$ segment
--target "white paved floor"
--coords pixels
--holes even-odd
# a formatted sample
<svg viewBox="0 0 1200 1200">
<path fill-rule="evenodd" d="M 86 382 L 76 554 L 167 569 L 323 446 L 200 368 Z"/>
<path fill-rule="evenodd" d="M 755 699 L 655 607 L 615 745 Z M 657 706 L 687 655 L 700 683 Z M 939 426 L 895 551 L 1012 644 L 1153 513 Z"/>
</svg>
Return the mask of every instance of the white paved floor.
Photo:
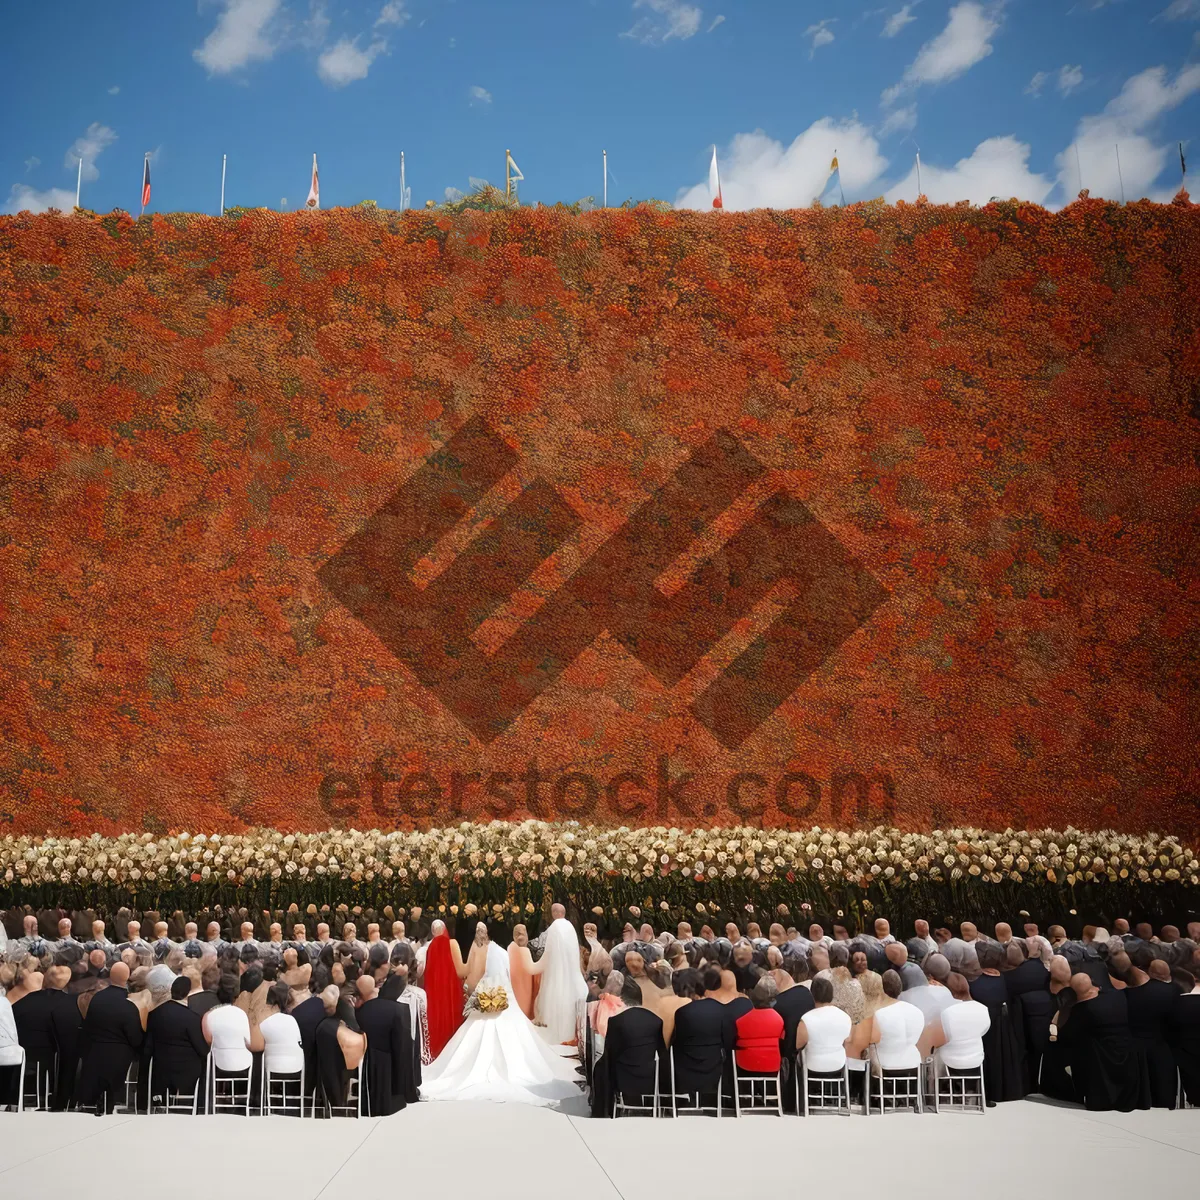
<svg viewBox="0 0 1200 1200">
<path fill-rule="evenodd" d="M 643 1120 L 597 1121 L 524 1106 L 475 1103 L 421 1104 L 391 1118 L 326 1121 L 267 1118 L 0 1113 L 0 1195 L 126 1200 L 159 1189 L 173 1200 L 235 1196 L 285 1196 L 290 1200 L 371 1195 L 446 1196 L 448 1178 L 455 1194 L 489 1200 L 658 1200 L 682 1190 L 690 1197 L 742 1197 L 755 1188 L 755 1157 L 762 1155 L 765 1188 L 774 1193 L 770 1173 L 785 1167 L 786 1194 L 842 1195 L 854 1181 L 885 1175 L 887 1200 L 904 1200 L 966 1189 L 974 1200 L 1075 1194 L 1084 1179 L 1089 1197 L 1191 1194 L 1200 1166 L 1200 1111 L 1092 1114 L 1035 1100 L 993 1107 L 985 1117 L 943 1114 L 796 1118 L 688 1118 L 682 1126 Z"/>
</svg>

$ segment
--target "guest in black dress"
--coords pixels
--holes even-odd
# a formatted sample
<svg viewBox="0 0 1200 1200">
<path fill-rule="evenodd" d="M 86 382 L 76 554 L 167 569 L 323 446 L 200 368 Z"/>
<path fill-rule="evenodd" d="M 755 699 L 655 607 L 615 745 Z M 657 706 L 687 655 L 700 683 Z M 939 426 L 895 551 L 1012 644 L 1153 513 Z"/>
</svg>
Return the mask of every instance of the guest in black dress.
<svg viewBox="0 0 1200 1200">
<path fill-rule="evenodd" d="M 1073 1076 L 1086 1108 L 1092 1111 L 1132 1111 L 1138 1104 L 1139 1083 L 1128 1020 L 1126 989 L 1100 990 L 1086 973 L 1074 974 L 1070 983 L 1077 998 L 1064 1031 L 1067 1035 Z"/>
<path fill-rule="evenodd" d="M 1008 943 L 1005 953 L 1010 967 L 1003 975 L 1010 1002 L 1019 1002 L 1022 1015 L 1028 1085 L 1031 1090 L 1039 1090 L 1038 1083 L 1042 1059 L 1050 1045 L 1050 1023 L 1057 1006 L 1055 999 L 1051 996 L 1049 971 L 1039 957 L 1028 958 L 1023 944 L 1015 940 Z"/>
<path fill-rule="evenodd" d="M 1150 976 L 1149 972 L 1156 967 L 1169 972 L 1164 961 L 1157 964 L 1149 945 L 1135 948 L 1129 953 L 1133 968 L 1131 985 L 1125 989 L 1131 1037 L 1139 1072 L 1139 1108 L 1149 1107 L 1174 1109 L 1177 1097 L 1177 1070 L 1173 1053 L 1168 1042 L 1168 1029 L 1179 993 L 1174 983 Z"/>
<path fill-rule="evenodd" d="M 1022 1099 L 1029 1092 L 1020 1000 L 1010 1001 L 1006 984 L 999 971 L 1004 952 L 998 944 L 977 942 L 975 946 L 981 974 L 969 984 L 972 998 L 988 1008 L 991 1024 L 983 1039 L 985 1058 L 983 1066 L 988 1103 Z"/>
<path fill-rule="evenodd" d="M 1078 1072 L 1073 1069 L 1071 1061 L 1072 1047 L 1067 1027 L 1076 999 L 1071 983 L 1071 969 L 1069 961 L 1058 954 L 1051 959 L 1050 971 L 1050 995 L 1056 1011 L 1052 1021 L 1053 1033 L 1042 1059 L 1039 1089 L 1041 1093 L 1056 1099 L 1083 1104 L 1083 1096 L 1078 1087 Z"/>
<path fill-rule="evenodd" d="M 1182 970 L 1176 972 L 1176 978 L 1193 979 L 1191 990 L 1176 997 L 1168 1030 L 1168 1038 L 1182 1081 L 1185 1098 L 1189 1104 L 1200 1105 L 1200 984 L 1191 973 Z"/>
</svg>

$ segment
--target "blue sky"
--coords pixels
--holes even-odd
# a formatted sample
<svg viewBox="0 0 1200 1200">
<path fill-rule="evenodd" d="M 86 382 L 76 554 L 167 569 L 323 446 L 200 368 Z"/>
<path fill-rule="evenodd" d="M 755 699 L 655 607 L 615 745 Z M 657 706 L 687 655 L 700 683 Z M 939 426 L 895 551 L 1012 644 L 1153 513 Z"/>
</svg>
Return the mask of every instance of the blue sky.
<svg viewBox="0 0 1200 1200">
<path fill-rule="evenodd" d="M 503 0 L 165 0 L 137 7 L 67 1 L 10 6 L 1 58 L 8 95 L 0 144 L 0 205 L 5 212 L 73 204 L 77 156 L 84 158 L 83 204 L 96 210 L 137 209 L 143 153 L 154 151 L 152 209 L 213 212 L 219 201 L 221 155 L 228 154 L 227 205 L 303 206 L 312 152 L 319 153 L 322 207 L 372 200 L 397 207 L 399 152 L 404 149 L 415 207 L 477 177 L 502 182 L 506 146 L 523 170 L 522 200 L 549 202 L 601 195 L 601 149 L 609 151 L 609 203 L 650 196 L 707 208 L 710 146 L 718 145 L 726 208 L 801 206 L 839 195 L 827 172 L 836 148 L 846 198 L 915 197 L 914 154 L 920 146 L 923 189 L 933 200 L 985 202 L 994 194 L 1061 205 L 1084 184 L 1094 195 L 1169 198 L 1179 186 L 1177 142 L 1193 138 L 1200 123 L 1200 0 Z M 1200 173 L 1200 140 L 1190 155 Z"/>
</svg>

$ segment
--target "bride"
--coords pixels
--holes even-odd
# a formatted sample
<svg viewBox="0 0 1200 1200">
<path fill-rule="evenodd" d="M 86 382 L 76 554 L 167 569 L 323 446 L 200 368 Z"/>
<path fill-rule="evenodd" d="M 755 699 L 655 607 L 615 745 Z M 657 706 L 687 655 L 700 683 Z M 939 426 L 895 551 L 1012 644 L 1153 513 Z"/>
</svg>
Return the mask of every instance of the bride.
<svg viewBox="0 0 1200 1200">
<path fill-rule="evenodd" d="M 505 988 L 509 1007 L 498 1013 L 486 1013 L 472 1007 L 458 1031 L 431 1065 L 425 1069 L 421 1093 L 422 1099 L 511 1101 L 546 1106 L 581 1098 L 575 1059 L 546 1044 L 519 1006 L 511 985 L 508 954 L 489 940 L 484 923 L 480 922 L 468 959 L 468 978 L 475 981 L 470 994 L 480 989 Z"/>
</svg>

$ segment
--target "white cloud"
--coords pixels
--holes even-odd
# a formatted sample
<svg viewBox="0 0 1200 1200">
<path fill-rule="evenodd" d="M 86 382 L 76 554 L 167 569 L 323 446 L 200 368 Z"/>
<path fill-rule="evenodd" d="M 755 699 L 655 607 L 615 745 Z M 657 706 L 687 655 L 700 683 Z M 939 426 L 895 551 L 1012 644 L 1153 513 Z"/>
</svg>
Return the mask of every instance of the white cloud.
<svg viewBox="0 0 1200 1200">
<path fill-rule="evenodd" d="M 478 103 L 486 106 L 491 104 L 493 100 L 492 94 L 480 85 L 474 85 L 469 88 L 468 94 L 472 105 Z"/>
<path fill-rule="evenodd" d="M 310 0 L 308 17 L 302 22 L 295 38 L 299 45 L 310 50 L 317 49 L 323 45 L 327 36 L 330 24 L 330 20 L 327 14 L 325 0 Z"/>
<path fill-rule="evenodd" d="M 375 23 L 376 27 L 383 26 L 399 26 L 405 24 L 411 19 L 411 15 L 406 11 L 404 0 L 389 0 L 383 6 Z"/>
<path fill-rule="evenodd" d="M 720 157 L 723 200 L 727 211 L 767 207 L 784 208 L 808 206 L 825 193 L 830 181 L 829 166 L 835 151 L 838 155 L 842 185 L 848 195 L 861 194 L 888 166 L 871 131 L 856 120 L 838 121 L 822 117 L 786 146 L 761 131 L 738 134 Z M 712 204 L 706 180 L 691 187 L 681 189 L 676 199 L 676 207 L 709 210 Z"/>
<path fill-rule="evenodd" d="M 1059 69 L 1057 84 L 1059 91 L 1064 97 L 1083 84 L 1084 76 L 1081 66 L 1064 65 Z"/>
<path fill-rule="evenodd" d="M 1172 187 L 1152 194 L 1153 187 L 1171 157 L 1173 146 L 1153 140 L 1152 127 L 1162 115 L 1200 91 L 1200 62 L 1181 68 L 1172 81 L 1164 66 L 1149 68 L 1126 81 L 1120 94 L 1107 104 L 1102 112 L 1081 119 L 1073 142 L 1056 158 L 1058 180 L 1065 196 L 1074 196 L 1083 185 L 1092 195 L 1118 200 L 1122 193 L 1130 200 L 1149 195 L 1157 199 L 1170 199 Z M 1120 172 L 1117 164 L 1119 144 Z"/>
<path fill-rule="evenodd" d="M 80 159 L 83 163 L 82 178 L 89 181 L 97 179 L 100 174 L 96 166 L 96 160 L 101 153 L 117 139 L 116 133 L 110 128 L 94 121 L 82 136 L 76 139 L 64 156 L 64 166 L 76 171 Z"/>
<path fill-rule="evenodd" d="M 977 204 L 985 204 L 994 197 L 1005 199 L 1013 197 L 1038 203 L 1043 203 L 1055 185 L 1052 179 L 1029 171 L 1030 146 L 1011 136 L 989 138 L 978 145 L 969 157 L 960 160 L 951 168 L 945 168 L 923 161 L 921 171 L 921 190 L 932 202 L 949 204 L 964 200 Z M 887 192 L 886 199 L 893 203 L 901 198 L 912 202 L 918 196 L 915 161 L 910 173 Z"/>
<path fill-rule="evenodd" d="M 716 27 L 725 22 L 726 18 L 723 14 L 718 14 L 713 20 L 706 31 L 707 33 L 711 33 Z"/>
<path fill-rule="evenodd" d="M 811 38 L 810 61 L 813 57 L 817 49 L 834 41 L 834 33 L 827 27 L 837 19 L 825 19 L 808 27 L 803 35 Z"/>
<path fill-rule="evenodd" d="M 27 173 L 41 164 L 41 159 L 33 155 L 25 160 L 25 169 Z"/>
<path fill-rule="evenodd" d="M 1042 89 L 1049 78 L 1049 73 L 1044 71 L 1038 71 L 1032 78 L 1028 86 L 1026 87 L 1025 92 L 1036 97 L 1040 96 Z"/>
<path fill-rule="evenodd" d="M 107 90 L 109 95 L 115 95 L 119 94 L 120 90 L 119 84 L 118 85 L 110 86 Z"/>
<path fill-rule="evenodd" d="M 886 38 L 892 38 L 896 36 L 909 24 L 916 20 L 912 13 L 913 4 L 905 4 L 902 8 L 890 15 L 883 28 L 881 35 Z"/>
<path fill-rule="evenodd" d="M 1200 0 L 1172 0 L 1171 4 L 1159 14 L 1164 20 L 1200 19 Z"/>
<path fill-rule="evenodd" d="M 317 72 L 322 81 L 332 87 L 342 87 L 366 77 L 375 58 L 386 50 L 386 42 L 382 40 L 373 41 L 364 49 L 359 47 L 357 38 L 342 37 L 339 41 L 321 53 L 317 63 Z"/>
<path fill-rule="evenodd" d="M 658 45 L 672 38 L 686 40 L 699 32 L 703 13 L 698 6 L 678 0 L 634 0 L 632 8 L 636 11 L 643 11 L 649 14 L 638 19 L 631 28 L 620 35 L 648 45 Z"/>
<path fill-rule="evenodd" d="M 975 0 L 964 0 L 951 8 L 947 25 L 940 33 L 922 46 L 916 57 L 906 70 L 901 82 L 885 90 L 882 103 L 890 106 L 905 90 L 925 84 L 936 84 L 950 81 L 962 75 L 974 65 L 992 53 L 991 39 L 1000 26 L 999 9 L 989 10 Z"/>
<path fill-rule="evenodd" d="M 880 136 L 888 136 L 895 133 L 904 132 L 909 132 L 917 126 L 917 105 L 912 105 L 896 108 L 889 113 L 880 128 Z"/>
<path fill-rule="evenodd" d="M 59 188 L 52 188 L 41 191 L 24 184 L 14 184 L 4 208 L 5 213 L 14 214 L 23 211 L 38 213 L 45 212 L 52 208 L 65 212 L 73 211 L 75 199 L 75 191 Z"/>
<path fill-rule="evenodd" d="M 281 0 L 222 0 L 222 10 L 213 29 L 200 47 L 193 50 L 193 58 L 213 74 L 228 74 L 253 62 L 271 59 L 280 44 L 275 22 L 279 15 Z"/>
</svg>

